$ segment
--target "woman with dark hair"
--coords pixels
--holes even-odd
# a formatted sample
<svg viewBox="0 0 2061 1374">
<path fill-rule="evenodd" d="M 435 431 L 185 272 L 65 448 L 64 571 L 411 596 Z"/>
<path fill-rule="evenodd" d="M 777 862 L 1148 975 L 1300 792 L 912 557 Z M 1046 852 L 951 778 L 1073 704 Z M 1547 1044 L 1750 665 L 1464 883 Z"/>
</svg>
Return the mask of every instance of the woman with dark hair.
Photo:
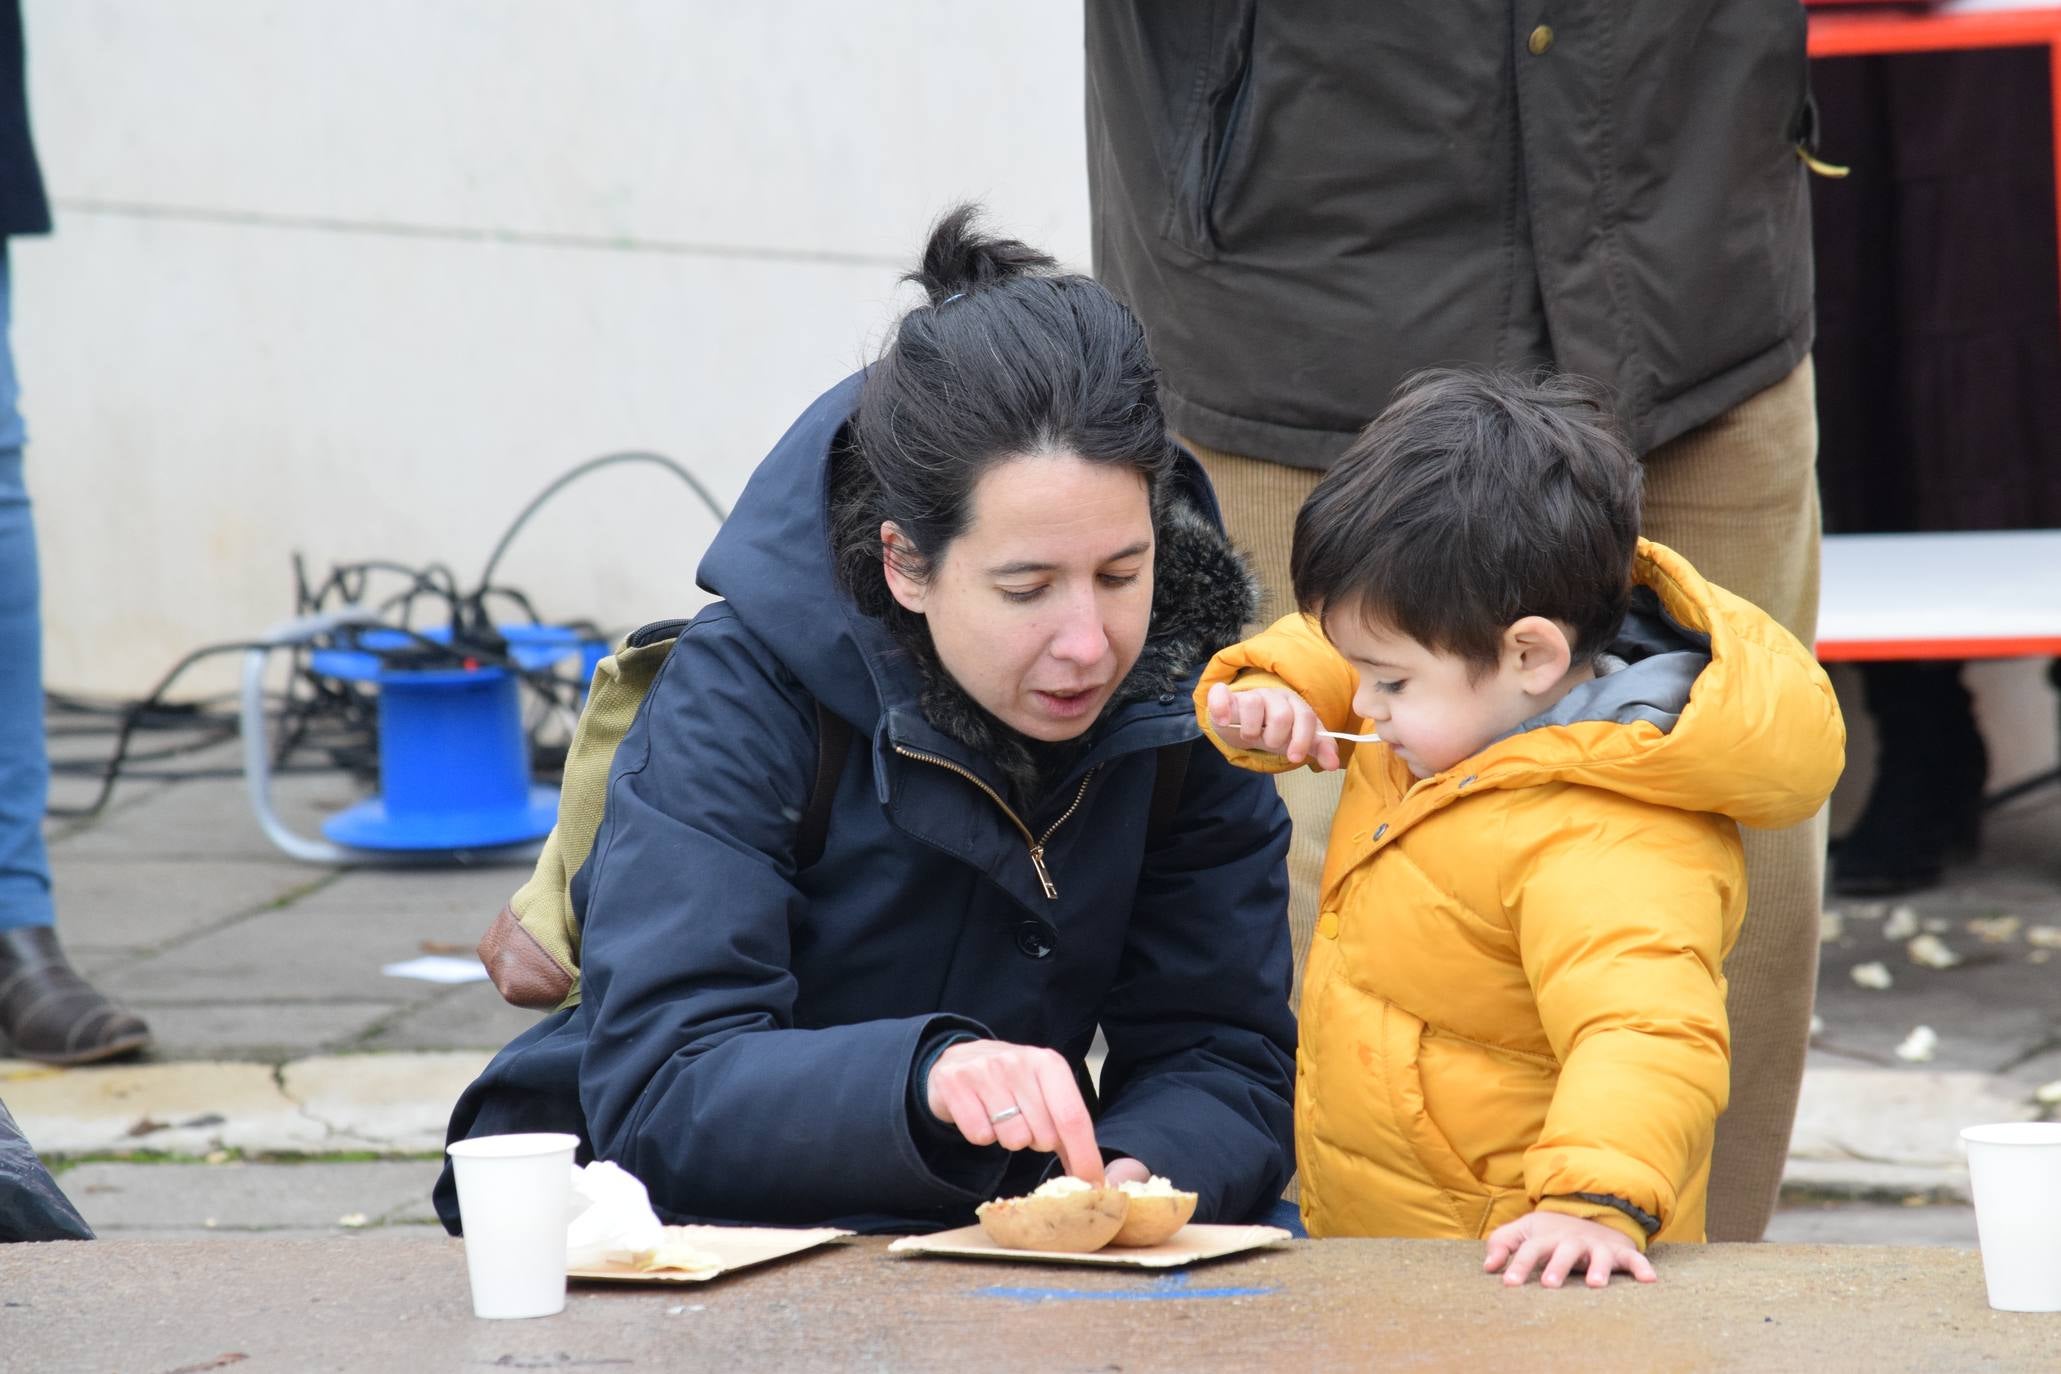
<svg viewBox="0 0 2061 1374">
<path fill-rule="evenodd" d="M 873 366 L 820 397 L 759 467 L 698 573 L 717 600 L 682 633 L 615 758 L 603 820 L 573 893 L 582 922 L 582 1001 L 512 1041 L 456 1105 L 450 1137 L 564 1129 L 644 1181 L 662 1218 L 918 1230 L 965 1224 L 983 1199 L 1024 1193 L 1058 1170 L 1096 1182 L 1163 1176 L 1199 1194 L 1198 1220 L 1237 1221 L 1269 1215 L 1291 1171 L 1292 1024 L 1284 868 L 1288 820 L 1270 785 L 1201 747 L 1187 692 L 1209 653 L 1237 637 L 1254 597 L 1198 466 L 1167 438 L 1141 326 L 1109 293 L 1020 243 L 981 237 L 966 206 L 937 225 L 914 280 L 927 291 Z M 818 857 L 796 843 L 828 732 L 850 731 Z M 1109 1046 L 1096 1091 L 1086 1065 L 1098 1026 Z M 447 1226 L 459 1224 L 448 1170 L 436 1197 Z"/>
</svg>

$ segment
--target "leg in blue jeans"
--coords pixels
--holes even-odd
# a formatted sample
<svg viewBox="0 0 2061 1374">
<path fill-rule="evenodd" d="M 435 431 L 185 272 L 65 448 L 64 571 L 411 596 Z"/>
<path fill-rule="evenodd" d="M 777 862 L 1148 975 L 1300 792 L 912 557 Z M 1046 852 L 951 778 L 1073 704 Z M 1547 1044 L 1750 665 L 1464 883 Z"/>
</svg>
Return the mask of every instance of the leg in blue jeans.
<svg viewBox="0 0 2061 1374">
<path fill-rule="evenodd" d="M 49 777 L 44 736 L 38 558 L 32 514 L 24 481 L 22 444 L 25 437 L 17 403 L 18 391 L 11 353 L 4 333 L 0 333 L 0 929 L 53 923 L 49 870 L 41 832 Z M 6 329 L 11 303 L 6 263 L 0 258 L 0 332 Z"/>
<path fill-rule="evenodd" d="M 0 250 L 0 1030 L 13 1054 L 62 1063 L 84 1063 L 132 1051 L 149 1042 L 143 1021 L 109 1002 L 73 971 L 56 940 L 49 868 L 41 829 L 48 787 L 41 667 L 40 591 L 36 539 L 23 466 L 24 430 L 7 327 L 11 316 L 10 278 L 4 250 Z"/>
</svg>

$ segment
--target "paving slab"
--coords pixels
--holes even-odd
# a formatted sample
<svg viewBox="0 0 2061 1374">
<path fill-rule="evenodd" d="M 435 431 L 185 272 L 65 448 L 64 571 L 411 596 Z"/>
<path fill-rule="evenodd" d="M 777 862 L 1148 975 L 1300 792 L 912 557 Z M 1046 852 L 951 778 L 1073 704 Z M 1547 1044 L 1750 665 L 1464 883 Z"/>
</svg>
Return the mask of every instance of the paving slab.
<svg viewBox="0 0 2061 1374">
<path fill-rule="evenodd" d="M 451 987 L 435 999 L 401 1008 L 353 1044 L 356 1049 L 375 1051 L 474 1048 L 496 1050 L 536 1023 L 540 1014 L 510 1005 L 486 982 Z"/>
<path fill-rule="evenodd" d="M 1765 1239 L 1772 1243 L 1782 1243 L 1947 1246 L 1969 1250 L 1978 1246 L 1973 1206 L 1950 1204 L 1909 1206 L 1896 1204 L 1823 1202 L 1809 1205 L 1785 1206 L 1776 1212 Z"/>
<path fill-rule="evenodd" d="M 1957 1165 L 1964 1159 L 1957 1135 L 1962 1127 L 1986 1122 L 2027 1120 L 2035 1116 L 2031 1104 L 1987 1074 L 1957 1071 L 1911 1071 L 1819 1068 L 1808 1073 L 1792 1141 L 1792 1154 L 1821 1159 L 1850 1159 L 1912 1165 Z"/>
<path fill-rule="evenodd" d="M 1957 1137 L 1960 1128 L 1977 1123 L 2033 1119 L 2037 1111 L 2014 1086 L 1983 1072 L 1828 1067 L 1821 1064 L 1807 1070 L 1784 1176 L 1784 1187 L 1872 1196 L 1905 1194 L 1967 1199 L 1966 1158 Z"/>
<path fill-rule="evenodd" d="M 224 1148 L 249 1154 L 434 1153 L 442 1149 L 444 1128 L 456 1097 L 492 1056 L 484 1051 L 318 1057 L 294 1060 L 276 1069 L 265 1064 L 196 1062 L 57 1070 L 20 1061 L 0 1061 L 0 1092 L 31 1144 L 43 1155 L 69 1156 L 158 1152 L 199 1156 Z"/>
<path fill-rule="evenodd" d="M 1855 1060 L 1894 1066 L 1899 1048 L 1924 1026 L 1934 1035 L 1928 1066 L 1999 1074 L 2049 1042 L 2053 1035 L 2053 1016 L 2034 1000 L 2061 995 L 2053 973 L 2031 967 L 1976 979 L 1963 970 L 1892 969 L 1902 987 L 1894 1003 L 1870 1009 L 1866 1022 L 1853 1017 L 1845 999 L 1829 992 L 1821 996 L 1817 1013 L 1824 1025 L 1819 1044 Z M 1844 970 L 1839 962 L 1828 962 L 1827 978 L 1841 977 Z"/>
<path fill-rule="evenodd" d="M 329 1127 L 325 1150 L 371 1149 L 389 1153 L 440 1152 L 450 1112 L 460 1092 L 474 1080 L 492 1056 L 486 1051 L 448 1051 L 444 1052 L 326 1056 L 294 1061 L 281 1068 L 280 1079 L 285 1091 L 307 1115 Z"/>
<path fill-rule="evenodd" d="M 155 859 L 118 863 L 59 852 L 52 859 L 52 875 L 65 947 L 76 955 L 85 950 L 147 952 L 205 932 L 235 917 L 302 898 L 335 878 L 330 871 L 280 860 L 229 864 L 208 861 Z"/>
<path fill-rule="evenodd" d="M 46 842 L 53 847 L 165 794 L 179 784 L 153 780 L 122 784 L 99 813 L 91 815 L 76 814 L 97 801 L 100 789 L 98 780 L 58 774 L 51 777 L 48 804 L 53 810 L 46 814 L 44 829 Z"/>
<path fill-rule="evenodd" d="M 145 1017 L 155 1041 L 145 1063 L 175 1064 L 187 1060 L 248 1060 L 271 1064 L 314 1054 L 353 1051 L 408 1007 L 401 1001 L 333 1000 L 168 1001 L 141 994 L 126 998 L 136 1011 Z M 104 986 L 123 986 L 117 978 L 102 979 Z"/>
<path fill-rule="evenodd" d="M 342 1231 L 382 1225 L 435 1223 L 428 1196 L 442 1166 L 434 1160 L 262 1163 L 230 1159 L 224 1162 L 84 1163 L 61 1173 L 60 1186 L 102 1238 L 168 1236 L 210 1231 Z"/>
<path fill-rule="evenodd" d="M 219 1149 L 307 1152 L 326 1148 L 327 1127 L 306 1115 L 282 1090 L 273 1068 L 263 1064 L 198 1062 L 55 1070 L 18 1061 L 0 1061 L 0 1091 L 30 1144 L 45 1156 L 156 1151 L 200 1155 Z"/>
<path fill-rule="evenodd" d="M 1898 1050 L 1917 1026 L 1928 1026 L 1938 1039 L 1923 1067 L 2001 1072 L 2026 1057 L 2061 1045 L 2061 950 L 2034 943 L 2031 931 L 2043 926 L 2061 930 L 2061 878 L 2033 884 L 2006 880 L 1993 869 L 1958 877 L 1951 885 L 1891 902 L 1829 902 L 1816 1009 L 1821 1023 L 1818 1044 L 1852 1057 L 1896 1067 Z M 1862 986 L 1854 971 L 1874 965 L 1891 980 L 1888 988 Z M 1958 961 L 1950 967 L 1930 967 L 1916 956 Z M 2061 816 L 2056 817 L 2056 839 L 2061 841 Z"/>
<path fill-rule="evenodd" d="M 2033 1091 L 2061 1084 L 2061 1046 L 2032 1056 L 2012 1066 L 2002 1077 Z M 2049 1119 L 2061 1120 L 2061 1100 L 2048 1105 L 2046 1114 Z"/>
<path fill-rule="evenodd" d="M 448 986 L 386 975 L 383 966 L 420 956 L 427 946 L 438 951 L 461 951 L 468 957 L 486 923 L 474 910 L 427 907 L 362 909 L 332 903 L 322 910 L 297 902 L 282 908 L 257 912 L 109 973 L 103 990 L 143 1008 L 159 1001 L 237 1000 L 300 1001 L 376 1001 L 404 1005 L 426 1001 Z"/>
<path fill-rule="evenodd" d="M 1780 1193 L 1786 1204 L 1832 1200 L 1918 1204 L 1971 1202 L 1972 1198 L 1965 1165 L 1911 1165 L 1847 1159 L 1813 1159 L 1790 1155 L 1785 1162 Z"/>
<path fill-rule="evenodd" d="M 414 867 L 406 869 L 359 867 L 342 870 L 334 881 L 296 904 L 309 912 L 325 914 L 371 914 L 397 911 L 426 913 L 448 918 L 471 931 L 468 949 L 533 869 L 531 863 L 493 862 Z"/>
<path fill-rule="evenodd" d="M 77 829 L 66 829 L 51 843 L 53 854 L 118 862 L 171 859 L 202 859 L 225 862 L 276 862 L 285 856 L 263 835 L 241 782 L 202 780 L 155 787 L 138 804 L 122 806 Z M 278 777 L 273 786 L 273 806 L 283 823 L 298 833 L 316 838 L 322 821 L 365 797 L 353 779 L 339 772 Z"/>
</svg>

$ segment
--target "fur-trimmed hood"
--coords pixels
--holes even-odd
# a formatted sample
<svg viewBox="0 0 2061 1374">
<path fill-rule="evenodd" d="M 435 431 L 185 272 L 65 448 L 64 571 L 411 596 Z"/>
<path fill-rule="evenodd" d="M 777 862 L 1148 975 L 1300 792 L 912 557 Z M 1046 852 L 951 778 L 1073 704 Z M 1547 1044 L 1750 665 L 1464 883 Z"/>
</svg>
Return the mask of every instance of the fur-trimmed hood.
<svg viewBox="0 0 2061 1374">
<path fill-rule="evenodd" d="M 888 597 L 862 607 L 840 586 L 832 543 L 838 509 L 867 500 L 869 476 L 840 440 L 864 374 L 857 374 L 834 388 L 808 410 L 758 469 L 698 571 L 700 585 L 730 602 L 791 674 L 821 702 L 870 735 L 899 707 L 914 709 L 934 730 L 956 742 L 1020 800 L 1033 803 L 1119 723 L 1127 707 L 1185 696 L 1211 653 L 1237 640 L 1258 606 L 1257 583 L 1223 532 L 1215 497 L 1197 462 L 1183 451 L 1157 503 L 1154 601 L 1150 629 L 1140 657 L 1094 727 L 1079 740 L 1056 746 L 1029 741 L 978 706 L 940 666 L 919 617 L 897 616 Z"/>
</svg>

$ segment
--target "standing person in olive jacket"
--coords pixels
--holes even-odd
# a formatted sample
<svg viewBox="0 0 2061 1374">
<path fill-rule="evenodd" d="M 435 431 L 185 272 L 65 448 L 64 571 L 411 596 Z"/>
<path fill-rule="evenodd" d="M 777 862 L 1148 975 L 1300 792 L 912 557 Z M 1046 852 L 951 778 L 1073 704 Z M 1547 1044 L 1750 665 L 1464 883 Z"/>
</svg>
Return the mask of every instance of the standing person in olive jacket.
<svg viewBox="0 0 2061 1374">
<path fill-rule="evenodd" d="M 1794 0 L 1709 0 L 1689 8 L 1591 0 L 1472 0 L 1373 7 L 1328 0 L 1289 6 L 1097 0 L 1087 6 L 1087 120 L 1096 271 L 1143 319 L 1164 372 L 1167 419 L 1210 470 L 1233 538 L 1253 555 L 1278 614 L 1287 611 L 1287 556 L 1294 511 L 1405 376 L 1426 365 L 1549 366 L 1606 384 L 1623 427 L 1647 466 L 1644 534 L 1685 554 L 1706 576 L 1757 604 L 1808 645 L 1816 627 L 1819 530 L 1812 381 L 1812 260 L 1802 144 L 1810 136 L 1804 14 Z M 1719 1128 L 1711 1191 L 1711 1238 L 1759 1238 L 1771 1213 L 1795 1109 L 1815 983 L 1823 816 L 1789 829 L 1746 836 L 1752 907 L 1727 967 L 1735 1042 L 1732 1105 Z M 1297 825 L 1291 864 L 1298 969 L 1314 926 L 1317 877 L 1336 790 L 1310 780 L 1284 790 Z"/>
<path fill-rule="evenodd" d="M 1169 1176 L 1212 1222 L 1272 1215 L 1291 1168 L 1292 1023 L 1285 914 L 1287 818 L 1271 785 L 1201 746 L 1188 694 L 1201 667 L 1253 611 L 1249 577 L 1224 538 L 1206 478 L 1167 436 L 1141 327 L 1105 289 L 1017 243 L 977 237 L 963 209 L 936 228 L 918 274 L 929 300 L 906 314 L 880 362 L 820 397 L 759 467 L 699 571 L 715 601 L 681 634 L 615 757 L 603 819 L 572 892 L 582 923 L 582 1001 L 514 1040 L 459 1100 L 450 1137 L 560 1129 L 643 1180 L 663 1218 L 921 1230 L 970 1223 L 978 1202 L 1028 1191 L 1055 1168 L 1096 1182 Z M 818 768 L 821 710 L 851 731 L 819 859 L 798 864 L 797 824 Z M 1097 1101 L 1085 1064 L 1098 1025 L 1109 1043 Z M 436 1195 L 446 1225 L 459 1225 L 448 1169 Z"/>
</svg>

